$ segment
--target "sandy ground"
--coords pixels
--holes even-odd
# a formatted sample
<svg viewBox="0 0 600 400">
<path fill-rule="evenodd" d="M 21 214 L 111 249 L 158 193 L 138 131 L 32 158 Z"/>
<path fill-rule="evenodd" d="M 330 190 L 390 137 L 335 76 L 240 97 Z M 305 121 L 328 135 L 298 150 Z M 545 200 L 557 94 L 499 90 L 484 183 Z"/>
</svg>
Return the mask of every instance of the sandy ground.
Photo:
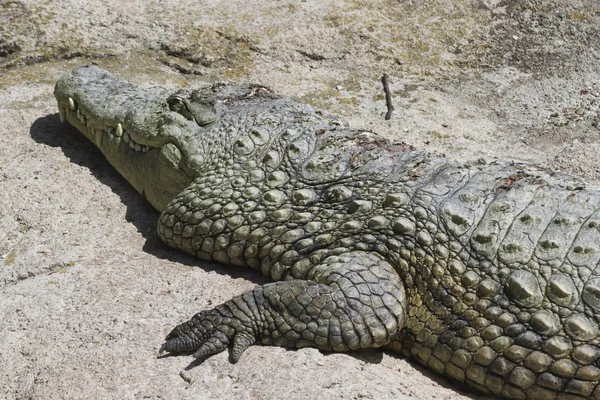
<svg viewBox="0 0 600 400">
<path fill-rule="evenodd" d="M 294 350 L 253 346 L 236 366 L 229 363 L 224 352 L 189 370 L 190 356 L 158 358 L 157 350 L 171 327 L 201 310 L 267 281 L 251 271 L 201 262 L 164 246 L 155 235 L 156 212 L 122 179 L 93 146 L 69 126 L 60 123 L 51 89 L 58 76 L 81 64 L 96 63 L 137 84 L 156 84 L 178 87 L 216 81 L 251 81 L 266 85 L 281 94 L 348 118 L 352 126 L 364 128 L 457 158 L 498 157 L 529 161 L 599 183 L 600 125 L 600 9 L 597 1 L 309 1 L 255 1 L 245 0 L 182 2 L 174 1 L 0 1 L 0 321 L 0 399 L 183 399 L 220 398 L 253 399 L 357 398 L 480 399 L 397 355 L 376 350 L 347 354 L 325 354 L 313 349 Z M 395 109 L 392 119 L 386 122 L 381 76 L 389 74 Z"/>
</svg>

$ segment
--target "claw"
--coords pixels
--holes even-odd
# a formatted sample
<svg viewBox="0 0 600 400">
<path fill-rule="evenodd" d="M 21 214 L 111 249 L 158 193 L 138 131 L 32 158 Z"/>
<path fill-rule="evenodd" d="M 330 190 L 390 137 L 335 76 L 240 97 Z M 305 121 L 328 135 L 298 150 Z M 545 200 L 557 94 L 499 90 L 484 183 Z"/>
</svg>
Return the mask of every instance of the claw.
<svg viewBox="0 0 600 400">
<path fill-rule="evenodd" d="M 167 336 L 164 343 L 160 348 L 159 352 L 178 353 L 196 350 L 193 356 L 198 359 L 203 359 L 224 351 L 232 344 L 233 348 L 231 359 L 233 363 L 237 362 L 244 351 L 250 346 L 256 342 L 256 338 L 253 334 L 252 329 L 244 326 L 243 322 L 231 310 L 235 304 L 225 306 L 221 306 L 215 309 L 203 311 L 193 316 L 190 320 L 175 327 Z M 245 315 L 241 311 L 236 314 Z"/>
<path fill-rule="evenodd" d="M 163 354 L 166 350 L 167 346 L 167 343 L 165 343 L 160 347 L 159 352 L 159 354 Z"/>
<path fill-rule="evenodd" d="M 207 340 L 193 355 L 193 357 L 203 359 L 208 357 L 219 353 L 227 349 L 228 341 L 223 341 L 221 337 L 213 336 Z"/>
<path fill-rule="evenodd" d="M 184 352 L 196 349 L 202 344 L 202 335 L 194 331 L 193 327 L 190 327 L 189 322 L 186 322 L 176 327 L 169 333 L 165 339 L 165 343 L 161 347 L 159 351 L 160 353 L 164 352 L 175 353 Z"/>
<path fill-rule="evenodd" d="M 232 362 L 236 364 L 239 360 L 243 352 L 249 347 L 255 343 L 256 339 L 248 335 L 243 334 L 239 334 L 234 337 L 233 342 Z"/>
</svg>

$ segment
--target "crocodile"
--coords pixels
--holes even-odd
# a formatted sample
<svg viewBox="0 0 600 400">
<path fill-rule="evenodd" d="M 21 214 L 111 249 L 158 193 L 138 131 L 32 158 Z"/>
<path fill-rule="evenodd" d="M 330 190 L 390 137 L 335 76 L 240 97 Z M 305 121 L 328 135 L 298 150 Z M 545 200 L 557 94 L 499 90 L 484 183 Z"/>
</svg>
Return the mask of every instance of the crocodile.
<svg viewBox="0 0 600 400">
<path fill-rule="evenodd" d="M 100 149 L 110 163 L 161 213 L 157 225 L 158 236 L 168 245 L 213 262 L 255 269 L 274 280 L 183 321 L 167 335 L 160 353 L 192 353 L 199 361 L 231 347 L 230 360 L 235 363 L 250 345 L 261 344 L 339 352 L 382 347 L 415 360 L 430 369 L 477 391 L 512 399 L 600 399 L 600 190 L 578 179 L 529 164 L 497 160 L 460 162 L 349 126 L 345 120 L 277 95 L 261 85 L 216 83 L 192 89 L 135 86 L 96 66 L 82 66 L 59 78 L 55 87 L 60 119 L 72 125 Z"/>
</svg>

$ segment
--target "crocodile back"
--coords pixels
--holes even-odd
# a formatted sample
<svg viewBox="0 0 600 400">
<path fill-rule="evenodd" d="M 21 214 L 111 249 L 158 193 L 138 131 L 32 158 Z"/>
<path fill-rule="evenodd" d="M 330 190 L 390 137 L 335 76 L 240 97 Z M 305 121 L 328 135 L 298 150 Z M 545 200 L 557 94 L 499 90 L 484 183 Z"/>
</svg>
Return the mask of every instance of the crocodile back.
<svg viewBox="0 0 600 400">
<path fill-rule="evenodd" d="M 391 345 L 436 371 L 484 391 L 512 398 L 556 398 L 560 393 L 587 398 L 600 395 L 599 341 L 600 301 L 600 193 L 572 178 L 556 174 L 528 165 L 493 163 L 489 165 L 445 166 L 413 190 L 410 203 L 412 209 L 404 224 L 413 227 L 401 238 L 405 248 L 400 250 L 399 270 L 407 288 L 409 307 L 408 326 L 397 343 Z"/>
</svg>

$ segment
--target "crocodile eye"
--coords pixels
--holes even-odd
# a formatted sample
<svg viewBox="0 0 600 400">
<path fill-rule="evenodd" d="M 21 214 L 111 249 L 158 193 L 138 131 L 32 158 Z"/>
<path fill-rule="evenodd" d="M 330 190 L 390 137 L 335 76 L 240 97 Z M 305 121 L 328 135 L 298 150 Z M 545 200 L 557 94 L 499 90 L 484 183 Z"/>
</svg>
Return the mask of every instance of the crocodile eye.
<svg viewBox="0 0 600 400">
<path fill-rule="evenodd" d="M 176 112 L 191 121 L 202 127 L 212 124 L 217 119 L 217 115 L 214 108 L 214 104 L 198 96 L 191 96 L 182 90 L 172 95 L 167 98 L 167 103 L 171 111 Z"/>
<path fill-rule="evenodd" d="M 177 95 L 171 95 L 167 100 L 167 102 L 171 111 L 176 112 L 180 114 L 189 120 L 194 121 L 194 117 L 188 110 L 186 106 L 183 98 Z"/>
<path fill-rule="evenodd" d="M 181 97 L 175 95 L 168 97 L 167 101 L 170 110 L 178 113 L 183 106 L 184 105 L 183 100 Z"/>
</svg>

